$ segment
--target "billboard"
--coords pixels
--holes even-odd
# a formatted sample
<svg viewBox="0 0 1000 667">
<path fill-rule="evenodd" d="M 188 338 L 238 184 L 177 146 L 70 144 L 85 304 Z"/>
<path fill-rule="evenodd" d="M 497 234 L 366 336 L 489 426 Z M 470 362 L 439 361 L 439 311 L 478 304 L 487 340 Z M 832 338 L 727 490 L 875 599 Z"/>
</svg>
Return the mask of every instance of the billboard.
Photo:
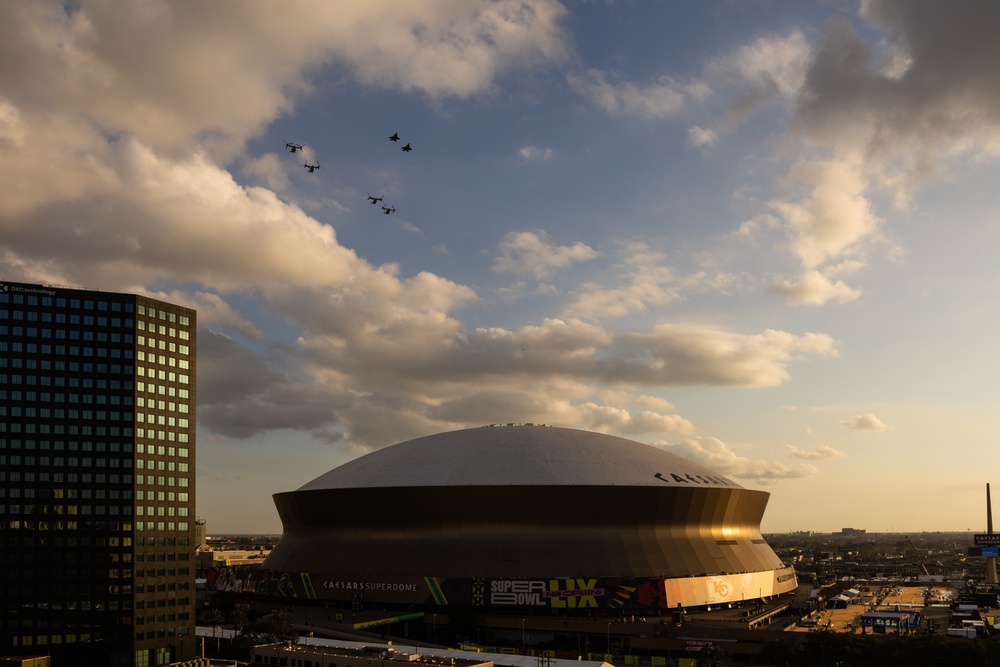
<svg viewBox="0 0 1000 667">
<path fill-rule="evenodd" d="M 996 557 L 1000 556 L 1000 548 L 996 547 L 969 547 L 967 555 L 970 557 Z"/>
<path fill-rule="evenodd" d="M 672 606 L 703 606 L 757 599 L 787 592 L 795 588 L 797 583 L 794 572 L 790 567 L 783 570 L 726 575 L 670 579 L 665 581 L 665 593 Z"/>
<path fill-rule="evenodd" d="M 533 611 L 598 610 L 644 614 L 678 607 L 693 607 L 755 599 L 793 591 L 798 582 L 791 567 L 773 571 L 670 579 L 604 578 L 477 578 L 398 577 L 394 576 L 338 577 L 320 573 L 295 573 L 253 568 L 226 568 L 208 573 L 206 585 L 208 589 L 227 590 L 262 597 L 300 598 L 346 602 L 385 603 L 439 606 L 460 603 L 483 608 Z"/>
<path fill-rule="evenodd" d="M 976 546 L 987 547 L 1000 547 L 1000 533 L 988 533 L 986 534 L 974 534 L 974 543 Z"/>
</svg>

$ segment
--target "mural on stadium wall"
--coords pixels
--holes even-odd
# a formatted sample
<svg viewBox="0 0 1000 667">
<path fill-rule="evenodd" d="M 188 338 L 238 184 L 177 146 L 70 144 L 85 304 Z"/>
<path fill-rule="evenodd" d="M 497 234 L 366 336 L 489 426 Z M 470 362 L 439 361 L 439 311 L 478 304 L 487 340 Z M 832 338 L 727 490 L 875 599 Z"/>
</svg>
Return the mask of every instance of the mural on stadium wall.
<svg viewBox="0 0 1000 667">
<path fill-rule="evenodd" d="M 376 577 L 336 577 L 320 574 L 282 572 L 249 567 L 228 567 L 210 570 L 206 577 L 205 589 L 242 593 L 271 598 L 298 598 L 350 602 L 356 608 L 366 603 L 417 604 L 427 606 L 445 606 L 451 603 L 466 603 L 476 607 L 546 610 L 601 610 L 625 613 L 653 613 L 678 607 L 695 607 L 758 599 L 792 591 L 797 587 L 797 581 L 792 568 L 763 572 L 672 579 L 578 578 L 520 579 L 496 578 Z"/>
</svg>

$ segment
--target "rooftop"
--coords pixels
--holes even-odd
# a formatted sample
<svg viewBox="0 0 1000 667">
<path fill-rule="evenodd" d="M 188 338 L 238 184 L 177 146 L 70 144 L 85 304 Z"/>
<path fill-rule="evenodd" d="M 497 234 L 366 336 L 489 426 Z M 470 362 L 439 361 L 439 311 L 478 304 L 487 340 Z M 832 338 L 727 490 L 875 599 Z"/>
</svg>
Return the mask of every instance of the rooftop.
<svg viewBox="0 0 1000 667">
<path fill-rule="evenodd" d="M 688 488 L 742 488 L 739 484 L 700 465 L 657 447 L 610 435 L 581 430 L 531 425 L 508 424 L 455 431 L 422 437 L 378 450 L 333 469 L 301 487 L 299 491 L 347 488 L 442 486 L 680 486 Z"/>
</svg>

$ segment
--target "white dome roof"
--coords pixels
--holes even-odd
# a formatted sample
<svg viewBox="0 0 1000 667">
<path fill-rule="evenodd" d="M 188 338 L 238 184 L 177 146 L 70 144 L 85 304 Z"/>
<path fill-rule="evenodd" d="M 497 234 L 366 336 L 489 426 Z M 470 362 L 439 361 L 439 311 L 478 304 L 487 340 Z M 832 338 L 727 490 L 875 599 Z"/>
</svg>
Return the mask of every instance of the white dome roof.
<svg viewBox="0 0 1000 667">
<path fill-rule="evenodd" d="M 343 488 L 518 485 L 663 486 L 694 488 L 744 488 L 735 482 L 704 467 L 656 447 L 609 435 L 581 430 L 528 425 L 520 426 L 493 426 L 442 433 L 415 439 L 381 449 L 339 466 L 304 485 L 298 490 L 314 490 Z"/>
</svg>

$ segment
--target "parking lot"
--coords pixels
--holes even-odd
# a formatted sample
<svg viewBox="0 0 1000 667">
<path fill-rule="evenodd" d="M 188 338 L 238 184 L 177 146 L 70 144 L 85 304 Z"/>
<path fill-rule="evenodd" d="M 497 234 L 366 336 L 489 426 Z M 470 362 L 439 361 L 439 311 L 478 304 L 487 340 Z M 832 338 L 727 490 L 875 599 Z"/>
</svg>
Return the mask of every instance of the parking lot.
<svg viewBox="0 0 1000 667">
<path fill-rule="evenodd" d="M 947 619 L 948 613 L 947 605 L 955 599 L 957 592 L 951 587 L 936 585 L 908 586 L 889 585 L 880 587 L 873 586 L 861 587 L 861 592 L 854 603 L 841 608 L 822 609 L 818 612 L 813 612 L 807 620 L 790 626 L 785 631 L 806 632 L 823 630 L 839 632 L 861 632 L 861 614 L 872 611 L 919 611 L 926 617 Z M 925 596 L 929 596 L 930 606 L 925 606 Z M 939 627 L 948 625 L 937 620 Z"/>
</svg>

